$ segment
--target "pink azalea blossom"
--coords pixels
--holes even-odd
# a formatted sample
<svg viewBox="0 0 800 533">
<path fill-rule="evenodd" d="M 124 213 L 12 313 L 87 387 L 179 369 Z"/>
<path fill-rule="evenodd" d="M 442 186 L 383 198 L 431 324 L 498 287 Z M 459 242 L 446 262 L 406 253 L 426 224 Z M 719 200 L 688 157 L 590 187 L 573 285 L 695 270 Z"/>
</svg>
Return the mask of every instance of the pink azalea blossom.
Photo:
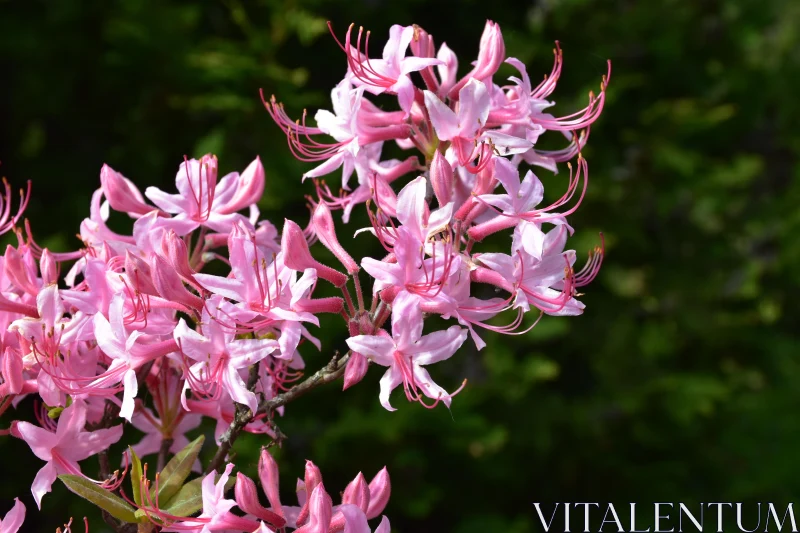
<svg viewBox="0 0 800 533">
<path fill-rule="evenodd" d="M 36 456 L 48 463 L 38 471 L 31 488 L 35 500 L 40 510 L 42 497 L 51 490 L 52 485 L 58 474 L 69 474 L 82 475 L 78 462 L 96 454 L 119 440 L 122 435 L 122 426 L 118 425 L 114 427 L 90 432 L 85 431 L 87 408 L 82 402 L 76 402 L 63 410 L 58 419 L 57 430 L 53 432 L 24 421 L 15 423 L 15 434 L 26 442 Z"/>
<path fill-rule="evenodd" d="M 191 159 L 181 164 L 176 175 L 176 186 L 179 194 L 168 194 L 155 187 L 149 187 L 144 194 L 162 210 L 175 216 L 166 222 L 165 226 L 173 230 L 179 235 L 183 235 L 202 225 L 216 231 L 229 231 L 234 222 L 242 218 L 236 211 L 253 204 L 263 190 L 264 174 L 263 167 L 258 159 L 252 162 L 241 176 L 237 173 L 229 174 L 217 181 L 217 161 L 215 156 L 205 156 L 199 160 Z"/>
<path fill-rule="evenodd" d="M 397 410 L 389 404 L 389 397 L 392 390 L 403 383 L 408 400 L 422 402 L 421 394 L 444 403 L 449 407 L 452 395 L 433 382 L 424 366 L 448 359 L 465 342 L 467 331 L 457 326 L 453 326 L 444 331 L 439 331 L 423 336 L 422 331 L 423 324 L 421 312 L 415 298 L 407 293 L 403 293 L 393 302 L 392 319 L 392 336 L 374 335 L 359 335 L 348 339 L 347 344 L 352 350 L 361 353 L 374 362 L 388 368 L 381 381 L 380 403 L 389 411 Z"/>
<path fill-rule="evenodd" d="M 413 102 L 415 88 L 408 74 L 431 66 L 443 64 L 442 60 L 431 58 L 407 57 L 406 52 L 411 41 L 414 37 L 415 30 L 413 26 L 407 26 L 393 25 L 390 29 L 390 36 L 383 50 L 382 59 L 370 59 L 361 53 L 361 43 L 362 29 L 359 30 L 357 43 L 355 49 L 350 45 L 351 31 L 348 31 L 344 48 L 347 55 L 349 70 L 352 74 L 355 84 L 364 87 L 366 91 L 376 95 L 385 92 L 389 92 L 397 95 L 400 107 L 404 112 L 409 113 Z M 368 48 L 363 54 L 368 54 Z"/>
<path fill-rule="evenodd" d="M 217 299 L 208 304 L 203 313 L 201 332 L 189 328 L 184 319 L 180 319 L 174 333 L 174 337 L 183 355 L 195 362 L 186 369 L 187 378 L 184 390 L 192 389 L 196 393 L 205 394 L 217 399 L 220 391 L 225 390 L 234 401 L 246 405 L 255 413 L 257 406 L 257 399 L 254 393 L 248 390 L 239 370 L 244 369 L 262 360 L 278 348 L 277 342 L 269 339 L 236 339 L 236 329 L 225 323 L 226 319 L 218 315 L 211 314 L 208 309 L 217 307 L 222 299 Z M 183 406 L 188 409 L 184 400 Z"/>
</svg>

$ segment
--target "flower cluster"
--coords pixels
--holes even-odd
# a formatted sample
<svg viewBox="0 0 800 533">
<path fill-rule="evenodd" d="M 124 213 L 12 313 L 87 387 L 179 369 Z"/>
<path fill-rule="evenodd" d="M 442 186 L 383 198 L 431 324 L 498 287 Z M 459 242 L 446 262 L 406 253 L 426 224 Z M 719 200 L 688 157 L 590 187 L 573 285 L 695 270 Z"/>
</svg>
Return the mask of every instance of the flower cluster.
<svg viewBox="0 0 800 533">
<path fill-rule="evenodd" d="M 564 247 L 573 230 L 566 219 L 581 204 L 588 181 L 588 165 L 580 153 L 588 138 L 590 127 L 602 112 L 609 73 L 603 78 L 598 96 L 590 93 L 588 105 L 580 111 L 560 118 L 546 112 L 562 67 L 562 51 L 556 46 L 554 67 L 535 88 L 522 62 L 507 55 L 499 26 L 488 20 L 481 38 L 478 57 L 469 73 L 458 79 L 458 59 L 445 43 L 436 50 L 432 36 L 418 26 L 392 26 L 381 59 L 369 58 L 369 33 L 360 28 L 354 45 L 350 28 L 341 47 L 347 59 L 347 75 L 331 92 L 333 111 L 321 110 L 315 114 L 316 127 L 307 124 L 306 115 L 294 122 L 274 97 L 264 103 L 276 123 L 285 131 L 290 149 L 300 160 L 320 163 L 303 176 L 317 178 L 342 168 L 342 189 L 336 195 L 322 181 L 317 183 L 313 217 L 307 232 L 328 247 L 351 275 L 358 291 L 359 267 L 374 278 L 372 308 L 364 320 L 361 307 L 349 310 L 351 338 L 346 342 L 352 351 L 345 378 L 346 388 L 363 378 L 369 361 L 388 368 L 382 380 L 380 398 L 385 409 L 394 410 L 389 401 L 391 391 L 402 384 L 408 400 L 450 403 L 452 395 L 432 381 L 424 366 L 450 358 L 469 335 L 479 350 L 486 346 L 476 328 L 517 335 L 528 330 L 522 315 L 532 310 L 551 315 L 578 315 L 584 309 L 576 291 L 597 276 L 604 249 L 593 250 L 585 267 L 575 271 L 576 253 Z M 365 258 L 357 265 L 336 241 L 330 211 L 341 210 L 346 224 L 355 205 L 367 202 L 372 226 L 366 229 L 387 251 L 382 259 Z M 520 165 L 533 165 L 555 172 L 558 164 L 573 159 L 565 192 L 557 201 L 543 205 L 544 187 L 532 170 L 520 170 Z M 505 230 L 512 236 L 509 253 L 480 253 L 480 242 Z M 569 142 L 565 148 L 551 152 L 535 148 L 538 138 L 547 131 L 560 131 Z M 434 314 L 461 324 L 423 336 L 423 319 Z M 404 160 L 381 159 L 385 142 L 392 141 L 401 149 L 415 149 L 420 153 Z M 399 111 L 385 111 L 367 99 L 367 95 L 396 95 Z M 503 86 L 492 79 L 504 63 L 518 72 Z M 482 298 L 476 284 L 487 284 L 505 293 L 506 297 Z M 491 319 L 510 309 L 517 313 L 506 325 L 494 325 Z M 407 173 L 417 176 L 398 189 L 392 185 Z M 391 334 L 381 328 L 391 315 Z M 333 144 L 320 139 L 323 134 L 334 138 Z M 358 185 L 350 185 L 355 170 Z"/>
<path fill-rule="evenodd" d="M 369 484 L 360 473 L 343 492 L 341 505 L 334 506 L 316 466 L 308 461 L 304 480 L 298 483 L 298 508 L 280 504 L 275 461 L 264 449 L 258 473 L 270 507 L 261 507 L 254 481 L 238 472 L 234 499 L 225 499 L 234 466 L 226 455 L 240 431 L 264 434 L 279 445 L 282 435 L 274 419 L 295 396 L 343 376 L 345 389 L 361 381 L 371 363 L 388 368 L 380 383 L 379 403 L 391 411 L 390 392 L 402 385 L 406 398 L 429 407 L 441 402 L 449 406 L 454 395 L 435 383 L 424 367 L 450 358 L 469 337 L 479 350 L 486 346 L 479 329 L 510 334 L 524 334 L 544 315 L 576 315 L 584 310 L 577 289 L 593 280 L 602 260 L 602 248 L 594 251 L 585 267 L 575 271 L 576 253 L 564 247 L 572 230 L 566 219 L 580 204 L 588 182 L 587 165 L 580 152 L 604 104 L 607 76 L 584 110 L 561 118 L 546 112 L 561 69 L 562 53 L 557 47 L 553 71 L 534 88 L 522 62 L 506 56 L 500 27 L 487 21 L 473 68 L 459 79 L 457 57 L 444 43 L 436 51 L 432 36 L 417 26 L 393 26 L 381 59 L 369 58 L 369 34 L 359 30 L 355 45 L 349 30 L 342 44 L 348 73 L 332 92 L 333 111 L 317 111 L 314 126 L 291 119 L 274 97 L 264 104 L 299 159 L 318 163 L 304 177 L 318 178 L 342 168 L 342 189 L 337 194 L 317 178 L 308 224 L 285 219 L 281 229 L 261 217 L 257 204 L 265 188 L 265 171 L 258 157 L 242 172 L 220 176 L 215 155 L 185 160 L 178 166 L 173 193 L 150 187 L 143 191 L 120 173 L 103 165 L 87 218 L 80 224 L 81 249 L 59 254 L 38 246 L 27 223 L 19 224 L 31 191 L 23 192 L 19 210 L 12 217 L 10 185 L 0 197 L 0 229 L 17 237 L 0 258 L 0 413 L 32 396 L 37 423 L 16 420 L 3 432 L 24 440 L 44 465 L 31 483 L 38 507 L 56 479 L 123 522 L 137 522 L 147 530 L 265 532 L 290 528 L 302 533 L 371 532 L 367 521 L 380 516 L 389 498 L 389 478 L 384 468 Z M 323 312 L 341 316 L 349 334 L 347 355 L 335 358 L 306 380 L 301 346 L 322 347 L 312 332 Z M 334 213 L 341 210 L 345 225 L 355 207 L 365 202 L 371 225 L 354 233 L 372 235 L 386 251 L 385 257 L 353 259 L 337 237 Z M 206 418 L 214 421 L 217 451 L 204 476 L 183 484 L 191 471 L 203 471 L 197 455 L 202 441 L 190 442 L 185 436 Z M 557 164 L 574 159 L 562 197 L 543 206 L 544 187 L 529 165 L 556 171 Z M 125 473 L 108 471 L 108 446 L 120 441 L 128 424 L 146 435 L 126 453 Z M 536 149 L 537 139 L 547 130 L 561 131 L 569 145 L 557 152 Z M 16 532 L 26 511 L 19 501 L 0 526 L 0 532 Z M 152 486 L 137 457 L 157 454 L 160 473 Z M 386 142 L 420 153 L 402 160 L 381 158 Z M 324 265 L 314 258 L 311 247 L 318 242 L 331 251 L 340 265 Z M 101 455 L 100 479 L 86 477 L 79 462 Z M 396 96 L 398 111 L 384 111 L 364 94 Z M 478 251 L 487 238 L 508 246 L 501 233 L 511 236 L 508 253 Z M 110 217 L 131 218 L 132 230 L 122 235 L 109 227 Z M 504 62 L 518 72 L 503 86 L 492 81 Z M 342 296 L 316 296 L 317 283 L 331 284 Z M 133 499 L 120 487 L 130 465 Z M 373 279 L 371 292 L 362 289 L 361 269 Z M 496 325 L 495 317 L 508 311 L 506 325 Z M 480 284 L 503 296 L 485 297 Z M 375 531 L 389 533 L 385 516 Z"/>
</svg>

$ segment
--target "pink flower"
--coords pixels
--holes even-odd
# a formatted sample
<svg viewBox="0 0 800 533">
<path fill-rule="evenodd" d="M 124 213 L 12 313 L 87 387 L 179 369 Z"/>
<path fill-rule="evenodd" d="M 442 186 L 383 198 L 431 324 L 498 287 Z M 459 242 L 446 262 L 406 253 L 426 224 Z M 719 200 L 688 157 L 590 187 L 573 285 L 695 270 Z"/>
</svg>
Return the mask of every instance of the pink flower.
<svg viewBox="0 0 800 533">
<path fill-rule="evenodd" d="M 432 58 L 406 57 L 406 52 L 415 32 L 414 26 L 407 26 L 393 25 L 390 29 L 390 36 L 384 48 L 382 59 L 369 59 L 366 54 L 370 52 L 366 46 L 363 55 L 361 51 L 361 38 L 363 29 L 359 29 L 357 44 L 354 49 L 350 44 L 352 31 L 348 30 L 344 47 L 348 60 L 349 71 L 352 73 L 355 85 L 364 87 L 366 91 L 376 95 L 387 92 L 397 95 L 401 109 L 408 114 L 414 99 L 415 88 L 408 74 L 431 66 L 443 64 L 441 60 Z M 367 41 L 370 36 L 367 31 Z"/>
<path fill-rule="evenodd" d="M 380 403 L 389 411 L 397 410 L 389 404 L 389 397 L 392 391 L 402 383 L 409 401 L 422 401 L 422 395 L 444 403 L 449 407 L 453 394 L 448 393 L 434 382 L 423 366 L 445 360 L 452 356 L 463 343 L 467 335 L 467 331 L 457 326 L 423 336 L 422 331 L 423 326 L 422 313 L 415 297 L 407 293 L 400 293 L 393 303 L 392 310 L 392 336 L 384 335 L 360 335 L 349 338 L 346 343 L 352 350 L 362 354 L 379 365 L 389 367 L 380 382 Z"/>
<path fill-rule="evenodd" d="M 458 109 L 454 111 L 429 90 L 424 93 L 425 104 L 437 135 L 442 140 L 452 141 L 447 153 L 448 159 L 468 168 L 474 174 L 492 158 L 493 149 L 497 149 L 501 155 L 509 155 L 527 152 L 533 145 L 526 139 L 506 134 L 499 131 L 485 129 L 490 110 L 491 100 L 485 85 L 475 79 L 470 79 L 459 92 Z M 471 161 L 480 157 L 481 163 L 472 170 Z"/>
<path fill-rule="evenodd" d="M 139 388 L 135 371 L 147 362 L 176 351 L 177 345 L 170 339 L 165 341 L 146 344 L 140 341 L 150 337 L 138 330 L 129 331 L 124 322 L 125 307 L 125 298 L 123 294 L 115 295 L 109 308 L 109 321 L 100 313 L 94 315 L 94 333 L 98 345 L 112 361 L 108 369 L 94 380 L 89 387 L 105 387 L 123 382 L 124 394 L 120 412 L 120 416 L 130 421 L 134 411 L 134 400 Z"/>
<path fill-rule="evenodd" d="M 155 187 L 148 187 L 144 194 L 164 212 L 177 215 L 163 223 L 167 227 L 174 230 L 178 235 L 184 235 L 202 225 L 216 231 L 229 232 L 235 221 L 244 218 L 235 212 L 245 207 L 253 206 L 263 192 L 264 170 L 258 158 L 251 163 L 241 176 L 237 173 L 230 173 L 217 182 L 217 160 L 215 156 L 207 155 L 200 160 L 192 159 L 181 164 L 176 175 L 176 184 L 179 194 L 168 194 Z"/>
<path fill-rule="evenodd" d="M 348 182 L 354 170 L 358 173 L 360 183 L 365 181 L 371 166 L 377 162 L 383 141 L 408 137 L 410 130 L 408 126 L 390 114 L 367 107 L 362 110 L 363 88 L 352 87 L 352 78 L 348 75 L 330 92 L 334 112 L 319 109 L 314 117 L 318 127 L 305 126 L 305 115 L 301 124 L 297 124 L 288 117 L 281 106 L 273 100 L 264 103 L 272 118 L 287 134 L 289 146 L 297 158 L 306 161 L 323 161 L 320 165 L 303 174 L 303 178 L 325 176 L 342 166 L 342 186 L 349 191 Z M 320 143 L 311 137 L 324 133 L 334 138 L 335 143 Z"/>
<path fill-rule="evenodd" d="M 229 320 L 219 315 L 212 315 L 208 309 L 218 309 L 222 298 L 216 297 L 207 303 L 203 313 L 201 333 L 191 329 L 181 317 L 173 335 L 182 354 L 195 362 L 186 371 L 187 379 L 183 390 L 191 389 L 196 393 L 218 399 L 221 391 L 227 392 L 233 400 L 250 408 L 253 413 L 257 411 L 257 399 L 254 393 L 248 390 L 239 371 L 259 362 L 278 348 L 278 343 L 270 339 L 236 339 L 236 328 L 225 323 Z M 184 395 L 183 406 L 188 410 Z"/>
<path fill-rule="evenodd" d="M 50 492 L 52 484 L 59 474 L 82 475 L 78 462 L 98 453 L 118 441 L 122 435 L 122 425 L 87 433 L 84 429 L 87 414 L 85 404 L 76 400 L 72 405 L 64 409 L 59 417 L 56 431 L 52 432 L 24 421 L 16 423 L 14 431 L 17 437 L 24 439 L 36 456 L 48 463 L 38 471 L 32 486 L 32 493 L 37 504 L 41 510 L 41 500 L 44 494 Z"/>
</svg>

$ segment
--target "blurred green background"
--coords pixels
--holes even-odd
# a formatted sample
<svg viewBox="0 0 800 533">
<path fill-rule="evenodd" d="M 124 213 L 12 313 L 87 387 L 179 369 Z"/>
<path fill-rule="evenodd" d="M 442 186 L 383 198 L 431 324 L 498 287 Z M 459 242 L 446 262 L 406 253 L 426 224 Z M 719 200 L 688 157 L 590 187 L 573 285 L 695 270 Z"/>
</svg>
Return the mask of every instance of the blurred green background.
<svg viewBox="0 0 800 533">
<path fill-rule="evenodd" d="M 800 205 L 800 97 L 800 2 L 773 0 L 636 2 L 631 0 L 441 1 L 218 0 L 201 2 L 170 0 L 72 1 L 0 0 L 0 169 L 16 186 L 31 178 L 34 195 L 28 213 L 39 241 L 57 250 L 75 249 L 77 232 L 104 162 L 144 187 L 170 188 L 182 157 L 216 152 L 222 172 L 241 170 L 258 154 L 268 170 L 262 215 L 280 225 L 286 213 L 305 223 L 303 172 L 310 167 L 292 159 L 283 136 L 262 107 L 257 90 L 276 94 L 292 115 L 329 105 L 328 92 L 344 73 L 346 61 L 324 25 L 330 19 L 340 36 L 352 21 L 371 29 L 377 56 L 392 24 L 419 24 L 459 54 L 462 74 L 474 58 L 485 19 L 500 22 L 509 55 L 523 59 L 534 82 L 551 69 L 553 41 L 562 42 L 565 69 L 554 96 L 558 115 L 583 107 L 588 90 L 597 88 L 608 57 L 614 64 L 607 105 L 585 151 L 592 175 L 586 201 L 571 221 L 577 232 L 572 244 L 583 254 L 604 231 L 609 251 L 600 277 L 585 290 L 586 314 L 573 318 L 546 318 L 526 337 L 485 336 L 489 346 L 481 353 L 468 346 L 432 373 L 447 389 L 470 380 L 451 408 L 429 411 L 396 396 L 397 413 L 386 412 L 377 402 L 379 370 L 374 368 L 362 384 L 342 394 L 335 385 L 312 393 L 288 407 L 280 427 L 289 437 L 280 453 L 285 501 L 293 504 L 294 481 L 308 458 L 320 465 L 329 491 L 335 494 L 361 469 L 368 478 L 386 464 L 394 482 L 388 511 L 395 531 L 510 532 L 541 531 L 532 502 L 627 502 L 790 501 L 800 498 L 799 336 Z M 2 462 L 1 513 L 18 494 L 29 507 L 28 531 L 51 531 L 70 516 L 89 516 L 93 532 L 108 530 L 99 518 L 60 486 L 44 499 L 46 513 L 37 513 L 28 488 L 40 463 L 20 441 L 0 439 Z M 346 337 L 338 322 L 328 321 L 322 331 L 323 354 L 306 352 L 308 368 L 319 368 Z M 246 435 L 235 444 L 240 469 L 253 476 L 262 439 Z M 338 232 L 354 255 L 380 257 L 380 249 L 366 237 L 348 243 L 347 234 L 366 223 L 363 216 Z M 564 177 L 541 174 L 551 194 L 560 196 Z M 97 466 L 85 461 L 85 472 L 94 474 Z M 496 81 L 514 73 L 503 69 Z"/>
</svg>

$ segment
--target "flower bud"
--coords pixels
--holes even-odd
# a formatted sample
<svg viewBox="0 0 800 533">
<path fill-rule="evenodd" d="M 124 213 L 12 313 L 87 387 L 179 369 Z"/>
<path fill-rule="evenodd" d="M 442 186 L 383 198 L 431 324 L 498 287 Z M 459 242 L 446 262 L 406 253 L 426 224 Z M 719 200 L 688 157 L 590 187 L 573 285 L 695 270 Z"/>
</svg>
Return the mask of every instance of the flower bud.
<svg viewBox="0 0 800 533">
<path fill-rule="evenodd" d="M 410 44 L 411 50 L 415 57 L 426 58 L 433 58 L 435 55 L 435 47 L 433 37 L 420 26 L 413 25 L 414 32 Z M 438 82 L 434 76 L 431 68 L 427 67 L 420 71 L 421 76 L 428 89 L 435 92 L 438 90 L 439 86 Z"/>
<path fill-rule="evenodd" d="M 345 268 L 349 274 L 357 273 L 360 269 L 356 262 L 344 249 L 339 242 L 336 236 L 334 222 L 329 208 L 324 202 L 320 202 L 314 210 L 312 217 L 312 223 L 314 231 L 322 244 L 329 249 Z"/>
<path fill-rule="evenodd" d="M 193 309 L 199 312 L 203 307 L 203 303 L 202 299 L 188 291 L 178 273 L 164 258 L 157 254 L 154 254 L 151 260 L 151 275 L 154 286 L 160 296 L 168 300 L 179 303 L 189 309 Z"/>
<path fill-rule="evenodd" d="M 391 305 L 402 287 L 394 286 L 390 286 L 380 291 L 379 295 L 382 302 Z"/>
<path fill-rule="evenodd" d="M 275 512 L 283 517 L 283 512 L 280 500 L 279 491 L 279 471 L 277 463 L 266 448 L 262 448 L 258 467 L 258 471 L 260 482 L 270 504 Z"/>
<path fill-rule="evenodd" d="M 39 263 L 43 283 L 46 285 L 57 283 L 59 275 L 59 270 L 58 265 L 47 248 L 43 249 Z"/>
<path fill-rule="evenodd" d="M 286 218 L 284 226 L 281 243 L 281 249 L 284 255 L 284 264 L 291 269 L 299 271 L 303 271 L 309 268 L 313 268 L 317 270 L 317 275 L 321 278 L 325 279 L 338 287 L 344 286 L 347 280 L 347 276 L 337 271 L 318 262 L 311 256 L 305 236 L 302 229 L 295 223 Z"/>
<path fill-rule="evenodd" d="M 410 48 L 415 57 L 429 58 L 434 57 L 433 37 L 425 30 L 421 27 L 415 24 L 413 27 L 413 36 L 410 42 Z"/>
<path fill-rule="evenodd" d="M 304 490 L 307 497 L 308 498 L 301 508 L 296 522 L 298 526 L 305 524 L 309 519 L 311 500 L 311 496 L 314 492 L 316 487 L 322 483 L 322 476 L 318 467 L 311 461 L 307 459 L 305 468 L 304 485 Z"/>
<path fill-rule="evenodd" d="M 307 312 L 312 314 L 325 313 L 340 314 L 344 309 L 344 300 L 340 297 L 327 297 L 325 298 L 312 299 L 310 298 L 302 298 L 298 300 L 293 304 L 293 308 L 300 312 Z"/>
<path fill-rule="evenodd" d="M 236 212 L 258 202 L 263 194 L 265 183 L 265 174 L 263 166 L 258 156 L 244 171 L 238 178 L 236 190 L 232 198 L 217 210 L 220 213 L 227 214 Z"/>
<path fill-rule="evenodd" d="M 144 294 L 155 296 L 159 294 L 152 282 L 150 266 L 141 258 L 130 253 L 130 251 L 126 251 L 125 264 L 125 271 L 129 281 L 132 285 L 134 289 Z"/>
<path fill-rule="evenodd" d="M 480 42 L 478 58 L 473 73 L 473 77 L 477 79 L 482 80 L 489 78 L 495 74 L 505 59 L 505 47 L 503 37 L 499 25 L 489 20 L 487 20 Z"/>
<path fill-rule="evenodd" d="M 480 42 L 478 58 L 471 72 L 465 76 L 451 89 L 449 94 L 450 98 L 458 98 L 458 91 L 471 79 L 475 79 L 479 81 L 484 81 L 491 78 L 497 71 L 505 59 L 505 45 L 499 25 L 489 20 L 487 20 Z"/>
<path fill-rule="evenodd" d="M 368 519 L 374 518 L 381 514 L 387 505 L 391 491 L 391 485 L 389 475 L 385 466 L 373 479 L 369 484 L 370 497 L 368 509 L 366 513 Z"/>
<path fill-rule="evenodd" d="M 345 390 L 361 381 L 367 373 L 369 362 L 365 356 L 356 352 L 352 352 L 350 358 L 346 365 L 344 376 L 344 381 L 343 390 Z"/>
<path fill-rule="evenodd" d="M 369 507 L 370 497 L 369 486 L 361 471 L 350 484 L 346 487 L 342 497 L 342 504 L 353 504 L 357 506 L 366 513 Z"/>
<path fill-rule="evenodd" d="M 320 482 L 314 488 L 308 500 L 307 505 L 303 510 L 307 510 L 307 517 L 303 526 L 294 531 L 301 533 L 329 533 L 329 528 L 332 517 L 332 500 L 325 490 L 324 485 Z M 297 524 L 301 523 L 300 517 L 298 517 Z"/>
<path fill-rule="evenodd" d="M 24 383 L 23 372 L 23 362 L 21 356 L 7 347 L 3 356 L 2 367 L 2 375 L 4 382 L 0 387 L 0 396 L 4 396 L 12 394 L 18 394 L 22 391 Z"/>
<path fill-rule="evenodd" d="M 452 167 L 440 152 L 436 149 L 431 163 L 430 172 L 430 180 L 433 191 L 440 206 L 444 206 L 451 201 L 454 183 L 454 177 Z"/>
<path fill-rule="evenodd" d="M 185 243 L 172 229 L 163 235 L 162 240 L 162 249 L 171 266 L 186 280 L 196 284 L 194 280 L 194 273 L 189 264 L 189 260 L 188 251 Z"/>
<path fill-rule="evenodd" d="M 138 188 L 129 180 L 108 166 L 104 164 L 101 170 L 100 177 L 102 190 L 110 205 L 114 210 L 127 213 L 133 217 L 137 217 L 146 214 L 157 209 L 145 203 L 144 198 Z"/>
<path fill-rule="evenodd" d="M 35 296 L 39 293 L 39 289 L 32 279 L 35 275 L 35 270 L 31 273 L 30 263 L 17 249 L 8 244 L 4 258 L 4 268 L 6 277 L 17 287 L 27 293 Z"/>
<path fill-rule="evenodd" d="M 235 487 L 235 500 L 239 508 L 246 513 L 252 515 L 261 520 L 267 521 L 276 528 L 282 528 L 285 524 L 285 519 L 274 512 L 268 510 L 261 506 L 258 499 L 257 490 L 254 482 L 250 478 L 238 472 Z"/>
</svg>

